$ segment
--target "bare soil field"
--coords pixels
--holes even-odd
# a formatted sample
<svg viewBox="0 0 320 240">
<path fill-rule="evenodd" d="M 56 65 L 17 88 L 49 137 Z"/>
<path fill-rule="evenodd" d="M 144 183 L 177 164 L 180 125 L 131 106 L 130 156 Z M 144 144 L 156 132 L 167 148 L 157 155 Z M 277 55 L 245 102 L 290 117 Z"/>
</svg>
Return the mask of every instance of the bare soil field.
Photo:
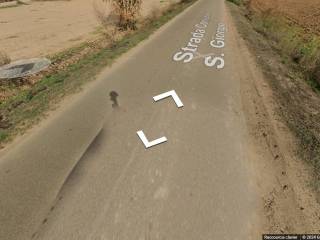
<svg viewBox="0 0 320 240">
<path fill-rule="evenodd" d="M 35 57 L 47 56 L 71 47 L 85 41 L 96 37 L 99 32 L 99 23 L 94 11 L 93 3 L 101 0 L 74 0 L 70 1 L 32 1 L 31 4 L 21 5 L 17 7 L 7 8 L 0 9 L 0 51 L 6 52 L 12 60 Z M 163 7 L 174 1 L 147 0 L 142 7 L 142 15 L 147 15 L 155 9 Z"/>
<path fill-rule="evenodd" d="M 44 56 L 69 47 L 81 41 L 83 41 L 93 36 L 91 33 L 99 26 L 92 9 L 92 1 L 88 0 L 78 0 L 74 1 L 56 1 L 32 2 L 32 4 L 11 8 L 0 9 L 0 24 L 1 28 L 0 37 L 0 42 L 1 50 L 5 51 L 13 60 L 32 57 Z"/>
<path fill-rule="evenodd" d="M 271 10 L 278 13 L 283 14 L 288 18 L 296 23 L 309 30 L 313 32 L 320 34 L 320 0 L 267 0 L 269 1 L 261 0 L 251 0 L 251 7 L 256 10 L 261 11 L 266 11 Z"/>
</svg>

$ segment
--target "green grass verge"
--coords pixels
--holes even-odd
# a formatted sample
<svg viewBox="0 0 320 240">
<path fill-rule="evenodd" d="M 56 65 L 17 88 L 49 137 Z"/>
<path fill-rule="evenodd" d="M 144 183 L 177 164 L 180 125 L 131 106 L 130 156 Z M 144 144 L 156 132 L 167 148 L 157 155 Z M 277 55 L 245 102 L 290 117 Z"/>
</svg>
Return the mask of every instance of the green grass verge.
<svg viewBox="0 0 320 240">
<path fill-rule="evenodd" d="M 239 6 L 242 4 L 242 0 L 226 0 L 228 1 L 235 4 Z"/>
<path fill-rule="evenodd" d="M 29 90 L 22 91 L 17 95 L 0 104 L 0 117 L 10 126 L 6 128 L 0 128 L 0 145 L 10 141 L 16 135 L 23 132 L 34 124 L 38 122 L 47 110 L 56 103 L 60 101 L 65 95 L 79 91 L 84 84 L 95 79 L 95 77 L 100 71 L 114 62 L 114 60 L 135 46 L 142 41 L 146 39 L 156 30 L 196 1 L 197 0 L 188 0 L 173 5 L 159 17 L 145 22 L 141 28 L 134 32 L 128 34 L 114 44 L 110 47 L 104 48 L 95 53 L 89 54 L 80 59 L 77 63 L 69 65 L 65 70 L 46 76 L 36 84 Z M 73 48 L 60 54 L 55 56 L 56 61 L 62 60 L 82 49 L 84 44 L 76 48 Z"/>
<path fill-rule="evenodd" d="M 307 31 L 301 27 L 288 21 L 280 16 L 276 16 L 267 11 L 259 15 L 254 15 L 251 22 L 252 22 L 256 30 L 273 41 L 273 45 L 279 52 L 283 59 L 283 63 L 294 65 L 302 72 L 306 80 L 314 90 L 320 92 L 320 36 Z"/>
<path fill-rule="evenodd" d="M 270 85 L 272 89 L 272 94 L 277 106 L 276 110 L 278 114 L 294 135 L 297 141 L 295 146 L 298 156 L 309 164 L 312 170 L 312 178 L 310 183 L 319 195 L 319 203 L 320 201 L 320 127 L 319 98 L 314 94 L 310 94 L 309 87 L 302 83 L 306 80 L 312 87 L 315 92 L 318 92 L 319 87 L 316 77 L 316 70 L 320 65 L 316 64 L 319 59 L 319 36 L 305 30 L 293 23 L 281 17 L 267 11 L 261 14 L 252 13 L 246 6 L 242 8 L 229 4 L 233 16 L 238 29 L 242 37 L 248 41 L 248 45 L 253 52 L 257 57 L 257 61 L 266 77 L 266 80 Z"/>
</svg>

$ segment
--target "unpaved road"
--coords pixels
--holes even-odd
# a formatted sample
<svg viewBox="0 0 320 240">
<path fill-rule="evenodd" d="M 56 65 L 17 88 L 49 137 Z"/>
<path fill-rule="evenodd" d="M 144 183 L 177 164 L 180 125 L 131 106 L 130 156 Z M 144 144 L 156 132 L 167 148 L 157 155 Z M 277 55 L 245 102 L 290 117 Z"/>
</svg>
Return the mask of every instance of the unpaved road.
<svg viewBox="0 0 320 240">
<path fill-rule="evenodd" d="M 110 102 L 106 121 L 103 129 L 82 158 L 65 183 L 55 203 L 37 231 L 18 225 L 25 223 L 27 219 L 20 219 L 17 225 L 10 225 L 10 232 L 6 231 L 6 227 L 2 229 L 0 238 L 10 240 L 40 239 L 51 240 L 146 239 L 166 239 L 170 240 L 187 239 L 259 239 L 254 233 L 259 227 L 257 219 L 257 197 L 252 183 L 254 174 L 250 171 L 248 139 L 240 91 L 239 72 L 244 69 L 238 49 L 231 22 L 227 15 L 224 0 L 199 0 L 196 4 L 162 28 L 147 41 L 120 60 L 112 69 L 101 75 L 99 82 L 99 89 L 105 90 L 106 100 Z M 173 56 L 190 42 L 199 46 L 192 62 L 185 63 L 173 60 Z M 142 129 L 150 140 L 166 136 L 168 142 L 146 149 L 135 132 Z M 152 97 L 174 89 L 184 104 L 183 108 L 178 109 L 171 98 L 154 103 Z M 223 31 L 222 23 L 227 27 L 225 33 L 225 48 L 215 48 L 209 45 L 218 30 Z M 205 66 L 205 58 L 208 54 L 223 57 L 225 64 L 223 68 Z M 207 26 L 201 43 L 194 43 L 199 40 L 190 40 L 200 21 Z M 118 108 L 111 108 L 112 101 L 106 99 L 112 90 L 118 93 Z M 3 208 L 2 217 L 11 214 L 10 209 Z M 48 191 L 52 191 L 53 182 L 47 182 Z M 16 208 L 13 213 L 18 215 L 23 209 Z M 25 174 L 32 179 L 32 173 Z M 25 236 L 20 229 L 26 229 Z M 20 196 L 22 204 L 25 196 Z M 34 218 L 29 221 L 39 221 Z"/>
</svg>

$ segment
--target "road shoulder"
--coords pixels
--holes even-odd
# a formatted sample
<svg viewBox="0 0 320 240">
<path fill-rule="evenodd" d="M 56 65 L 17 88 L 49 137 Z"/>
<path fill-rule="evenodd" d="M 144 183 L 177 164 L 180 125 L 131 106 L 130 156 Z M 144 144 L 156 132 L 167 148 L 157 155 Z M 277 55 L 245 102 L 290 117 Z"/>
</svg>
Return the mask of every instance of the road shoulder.
<svg viewBox="0 0 320 240">
<path fill-rule="evenodd" d="M 242 14 L 239 8 L 231 4 L 227 4 L 236 26 L 240 34 L 236 37 L 238 46 L 240 53 L 239 62 L 243 63 L 243 72 L 240 76 L 247 72 L 251 73 L 251 78 L 241 77 L 243 104 L 249 130 L 252 152 L 251 163 L 257 179 L 256 188 L 260 195 L 261 199 L 260 211 L 263 220 L 261 232 L 271 232 L 282 233 L 295 232 L 299 233 L 310 232 L 315 233 L 319 232 L 319 226 L 320 208 L 316 198 L 316 194 L 310 186 L 313 180 L 311 167 L 297 155 L 298 141 L 287 124 L 282 115 L 279 111 L 283 111 L 282 102 L 278 99 L 279 93 L 272 83 L 279 80 L 274 78 L 274 74 L 269 73 L 273 71 L 279 75 L 277 68 L 279 60 L 272 49 L 268 49 L 269 55 L 265 54 L 265 40 L 255 32 Z M 284 77 L 282 72 L 280 77 Z M 267 64 L 273 61 L 273 64 Z"/>
</svg>

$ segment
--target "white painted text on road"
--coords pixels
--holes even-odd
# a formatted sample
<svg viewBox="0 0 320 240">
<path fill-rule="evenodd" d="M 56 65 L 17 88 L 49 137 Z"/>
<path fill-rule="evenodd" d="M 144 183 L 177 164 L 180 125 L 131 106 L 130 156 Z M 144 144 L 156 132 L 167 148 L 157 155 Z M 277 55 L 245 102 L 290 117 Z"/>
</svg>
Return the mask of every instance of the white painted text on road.
<svg viewBox="0 0 320 240">
<path fill-rule="evenodd" d="M 175 61 L 183 61 L 184 63 L 188 63 L 192 61 L 196 52 L 197 52 L 199 46 L 201 42 L 205 35 L 206 31 L 205 29 L 208 27 L 209 17 L 210 16 L 205 16 L 201 21 L 200 23 L 195 25 L 196 29 L 191 33 L 192 35 L 186 47 L 181 48 L 181 51 L 177 52 L 173 57 L 174 62 Z"/>
</svg>

